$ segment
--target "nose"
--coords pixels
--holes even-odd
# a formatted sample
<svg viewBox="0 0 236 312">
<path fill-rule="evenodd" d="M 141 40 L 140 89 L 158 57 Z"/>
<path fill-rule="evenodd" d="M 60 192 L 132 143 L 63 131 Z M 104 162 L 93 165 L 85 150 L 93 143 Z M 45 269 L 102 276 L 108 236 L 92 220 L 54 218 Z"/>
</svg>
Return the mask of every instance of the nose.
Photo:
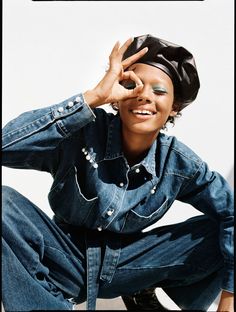
<svg viewBox="0 0 236 312">
<path fill-rule="evenodd" d="M 137 101 L 140 103 L 150 103 L 152 102 L 151 97 L 147 89 L 145 90 L 143 89 L 139 95 L 138 94 Z"/>
</svg>

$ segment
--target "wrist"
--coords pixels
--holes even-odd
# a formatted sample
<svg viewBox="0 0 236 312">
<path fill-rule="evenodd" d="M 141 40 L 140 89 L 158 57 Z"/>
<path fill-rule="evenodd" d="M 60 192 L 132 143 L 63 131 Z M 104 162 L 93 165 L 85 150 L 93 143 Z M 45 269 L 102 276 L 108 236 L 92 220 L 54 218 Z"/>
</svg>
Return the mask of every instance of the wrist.
<svg viewBox="0 0 236 312">
<path fill-rule="evenodd" d="M 83 93 L 83 96 L 87 104 L 92 108 L 94 108 L 102 104 L 103 104 L 102 101 L 99 96 L 95 90 L 87 90 L 87 91 Z"/>
</svg>

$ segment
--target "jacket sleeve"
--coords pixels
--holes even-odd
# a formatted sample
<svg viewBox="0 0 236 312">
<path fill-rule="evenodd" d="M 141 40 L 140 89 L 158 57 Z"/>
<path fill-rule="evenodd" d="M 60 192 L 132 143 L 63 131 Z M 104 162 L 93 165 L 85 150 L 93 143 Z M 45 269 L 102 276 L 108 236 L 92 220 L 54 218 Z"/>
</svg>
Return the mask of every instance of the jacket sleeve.
<svg viewBox="0 0 236 312">
<path fill-rule="evenodd" d="M 34 169 L 44 171 L 52 172 L 59 160 L 58 146 L 60 142 L 78 131 L 87 124 L 95 119 L 96 117 L 91 109 L 85 102 L 82 94 L 78 94 L 58 104 L 43 108 L 26 112 L 6 124 L 2 132 L 2 164 L 8 167 L 22 169 Z"/>
<path fill-rule="evenodd" d="M 223 280 L 222 289 L 233 292 L 234 262 L 233 242 L 234 220 L 234 209 L 233 192 L 226 180 L 218 173 L 210 170 L 205 162 L 202 162 L 201 166 L 187 184 L 182 189 L 178 199 L 182 201 L 190 204 L 197 209 L 216 221 L 219 225 L 220 235 L 220 246 L 222 254 L 224 258 L 224 278 Z"/>
</svg>

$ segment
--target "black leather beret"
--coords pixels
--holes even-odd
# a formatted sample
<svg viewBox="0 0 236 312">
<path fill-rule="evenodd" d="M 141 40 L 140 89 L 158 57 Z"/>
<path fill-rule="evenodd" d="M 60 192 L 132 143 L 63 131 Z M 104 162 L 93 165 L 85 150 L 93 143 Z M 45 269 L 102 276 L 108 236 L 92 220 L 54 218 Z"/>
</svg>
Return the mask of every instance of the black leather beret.
<svg viewBox="0 0 236 312">
<path fill-rule="evenodd" d="M 122 59 L 125 59 L 134 54 L 145 47 L 148 47 L 148 52 L 141 58 L 137 60 L 137 63 L 144 63 L 158 68 L 164 71 L 172 80 L 175 90 L 178 96 L 178 99 L 181 103 L 180 110 L 181 110 L 193 101 L 195 100 L 200 87 L 200 83 L 194 58 L 190 52 L 181 46 L 162 39 L 157 38 L 149 34 L 135 37 L 133 41 L 124 54 Z"/>
</svg>

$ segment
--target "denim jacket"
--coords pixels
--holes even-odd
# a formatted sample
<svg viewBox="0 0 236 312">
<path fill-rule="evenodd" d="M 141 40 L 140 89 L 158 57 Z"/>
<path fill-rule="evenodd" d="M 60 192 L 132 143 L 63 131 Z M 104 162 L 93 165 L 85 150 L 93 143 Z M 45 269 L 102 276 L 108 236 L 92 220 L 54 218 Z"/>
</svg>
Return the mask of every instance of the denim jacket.
<svg viewBox="0 0 236 312">
<path fill-rule="evenodd" d="M 176 199 L 189 204 L 216 221 L 219 225 L 220 233 L 220 246 L 225 262 L 225 273 L 222 288 L 233 293 L 233 194 L 227 182 L 219 173 L 210 171 L 206 163 L 201 160 L 194 152 L 174 137 L 160 133 L 143 160 L 131 168 L 122 152 L 121 132 L 121 121 L 119 115 L 114 115 L 106 112 L 101 108 L 91 109 L 85 102 L 82 94 L 78 94 L 58 104 L 24 113 L 7 124 L 3 130 L 3 165 L 13 168 L 34 169 L 49 172 L 54 179 L 48 197 L 50 205 L 55 214 L 55 219 L 70 224 L 100 231 L 104 229 L 119 233 L 132 233 L 140 231 L 154 223 L 166 213 Z"/>
</svg>

